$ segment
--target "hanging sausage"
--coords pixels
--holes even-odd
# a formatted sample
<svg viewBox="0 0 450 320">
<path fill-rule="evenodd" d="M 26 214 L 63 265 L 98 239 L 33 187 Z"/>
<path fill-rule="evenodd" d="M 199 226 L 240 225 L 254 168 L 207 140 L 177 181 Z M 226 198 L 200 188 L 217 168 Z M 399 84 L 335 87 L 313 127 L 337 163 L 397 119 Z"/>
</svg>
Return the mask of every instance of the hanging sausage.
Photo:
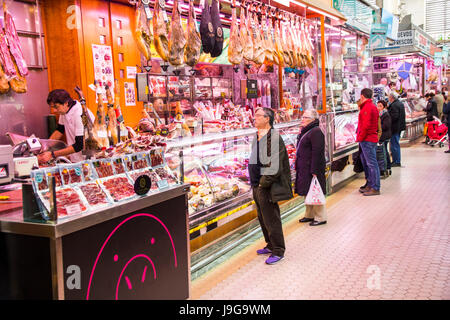
<svg viewBox="0 0 450 320">
<path fill-rule="evenodd" d="M 210 0 L 202 0 L 203 9 L 202 12 L 200 26 L 200 31 L 203 51 L 206 53 L 211 53 L 214 48 L 215 42 L 215 35 L 211 17 L 210 7 L 208 1 Z"/>
<path fill-rule="evenodd" d="M 224 41 L 223 30 L 221 22 L 219 5 L 219 1 L 215 0 L 212 0 L 211 8 L 210 13 L 211 11 L 211 19 L 215 36 L 214 45 L 210 53 L 212 57 L 216 57 L 220 56 L 223 50 L 223 45 Z"/>
</svg>

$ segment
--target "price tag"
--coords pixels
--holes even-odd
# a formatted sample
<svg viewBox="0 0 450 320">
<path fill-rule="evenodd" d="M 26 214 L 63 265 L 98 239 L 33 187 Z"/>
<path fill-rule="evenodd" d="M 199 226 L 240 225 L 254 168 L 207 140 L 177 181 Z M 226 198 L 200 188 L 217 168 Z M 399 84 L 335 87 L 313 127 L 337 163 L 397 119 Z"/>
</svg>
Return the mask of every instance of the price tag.
<svg viewBox="0 0 450 320">
<path fill-rule="evenodd" d="M 163 189 L 167 188 L 169 187 L 169 183 L 168 183 L 167 179 L 165 179 L 157 181 L 157 185 L 160 190 Z"/>
<path fill-rule="evenodd" d="M 75 173 L 77 176 L 81 176 L 82 172 L 81 173 L 81 168 L 77 167 L 75 169 Z"/>
<path fill-rule="evenodd" d="M 41 173 L 37 174 L 36 173 L 35 180 L 38 184 L 41 183 L 42 183 L 44 177 L 43 174 L 39 174 Z"/>
<path fill-rule="evenodd" d="M 80 214 L 82 212 L 80 204 L 71 204 L 73 205 L 69 205 L 65 206 L 66 212 L 67 210 L 67 215 L 73 215 Z"/>
</svg>

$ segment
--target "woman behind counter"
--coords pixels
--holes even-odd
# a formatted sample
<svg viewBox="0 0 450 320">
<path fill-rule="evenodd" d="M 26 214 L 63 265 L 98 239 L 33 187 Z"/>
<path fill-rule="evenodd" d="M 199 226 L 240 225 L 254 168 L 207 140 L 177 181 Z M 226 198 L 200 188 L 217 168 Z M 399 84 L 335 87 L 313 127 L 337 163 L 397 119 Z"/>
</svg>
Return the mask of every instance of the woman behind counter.
<svg viewBox="0 0 450 320">
<path fill-rule="evenodd" d="M 298 137 L 296 160 L 295 166 L 296 170 L 295 191 L 299 196 L 307 196 L 313 176 L 316 176 L 324 193 L 326 189 L 325 169 L 326 165 L 325 156 L 325 138 L 319 126 L 319 113 L 314 109 L 309 109 L 304 112 L 301 124 L 302 130 Z M 310 226 L 316 226 L 326 224 L 327 220 L 325 205 L 306 205 L 305 217 L 298 221 L 302 223 L 310 222 Z"/>
</svg>

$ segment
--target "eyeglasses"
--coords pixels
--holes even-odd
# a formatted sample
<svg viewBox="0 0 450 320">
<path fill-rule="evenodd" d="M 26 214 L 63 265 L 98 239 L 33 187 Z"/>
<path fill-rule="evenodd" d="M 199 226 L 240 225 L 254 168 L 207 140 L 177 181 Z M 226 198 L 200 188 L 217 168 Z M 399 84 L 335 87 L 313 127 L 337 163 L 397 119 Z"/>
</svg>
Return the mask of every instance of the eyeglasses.
<svg viewBox="0 0 450 320">
<path fill-rule="evenodd" d="M 257 114 L 256 112 L 255 117 L 267 117 L 267 115 L 263 114 Z"/>
</svg>

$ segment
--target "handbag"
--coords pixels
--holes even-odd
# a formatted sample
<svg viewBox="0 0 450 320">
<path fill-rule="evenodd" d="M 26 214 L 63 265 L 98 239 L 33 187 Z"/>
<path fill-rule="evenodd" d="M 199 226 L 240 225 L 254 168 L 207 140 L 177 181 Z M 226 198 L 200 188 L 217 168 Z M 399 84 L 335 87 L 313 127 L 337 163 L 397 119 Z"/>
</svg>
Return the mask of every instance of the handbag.
<svg viewBox="0 0 450 320">
<path fill-rule="evenodd" d="M 316 176 L 313 176 L 309 190 L 304 202 L 307 205 L 325 205 L 325 197 L 320 185 L 320 184 Z"/>
</svg>

